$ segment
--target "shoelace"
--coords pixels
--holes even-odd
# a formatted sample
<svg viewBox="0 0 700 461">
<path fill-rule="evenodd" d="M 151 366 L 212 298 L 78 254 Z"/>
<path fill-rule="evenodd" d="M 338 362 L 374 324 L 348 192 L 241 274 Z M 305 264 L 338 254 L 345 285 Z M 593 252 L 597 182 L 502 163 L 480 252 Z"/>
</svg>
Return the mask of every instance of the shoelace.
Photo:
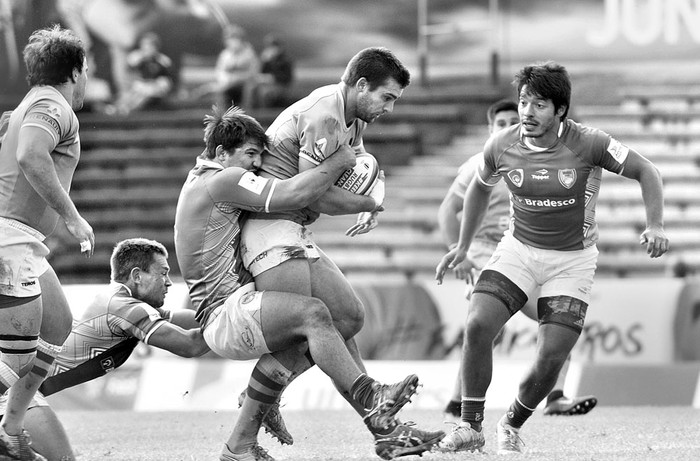
<svg viewBox="0 0 700 461">
<path fill-rule="evenodd" d="M 521 451 L 521 446 L 523 447 L 525 446 L 524 441 L 520 438 L 519 434 L 514 430 L 503 426 L 503 429 L 506 434 L 506 444 L 507 448 L 512 449 L 515 451 Z"/>
<path fill-rule="evenodd" d="M 256 445 L 253 446 L 251 450 L 254 455 L 256 460 L 260 460 L 264 461 L 274 459 L 268 454 L 267 450 L 256 444 Z"/>
</svg>

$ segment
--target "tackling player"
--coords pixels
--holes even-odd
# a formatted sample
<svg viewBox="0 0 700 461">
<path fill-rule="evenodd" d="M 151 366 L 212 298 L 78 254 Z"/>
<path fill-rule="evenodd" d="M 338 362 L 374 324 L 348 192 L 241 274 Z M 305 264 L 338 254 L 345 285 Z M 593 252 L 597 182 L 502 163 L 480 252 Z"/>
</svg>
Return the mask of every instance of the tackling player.
<svg viewBox="0 0 700 461">
<path fill-rule="evenodd" d="M 96 296 L 73 326 L 64 347 L 52 365 L 46 378 L 29 407 L 24 425 L 32 434 L 32 448 L 51 461 L 73 461 L 75 457 L 63 427 L 44 397 L 104 375 L 124 364 L 140 341 L 184 357 L 197 357 L 209 351 L 192 310 L 169 311 L 162 308 L 168 289 L 172 284 L 169 275 L 168 253 L 164 245 L 152 240 L 133 238 L 117 243 L 110 259 L 112 283 Z M 5 397 L 0 408 L 4 411 Z"/>
<path fill-rule="evenodd" d="M 12 460 L 30 460 L 43 459 L 30 449 L 28 433 L 24 429 L 24 419 L 27 408 L 70 330 L 72 316 L 58 278 L 46 259 L 50 249 L 42 242 L 54 231 L 60 217 L 64 221 L 69 232 L 80 244 L 81 252 L 89 257 L 93 254 L 94 236 L 92 228 L 78 212 L 68 193 L 80 155 L 79 124 L 75 111 L 83 107 L 88 71 L 85 50 L 81 41 L 70 31 L 55 27 L 35 31 L 30 37 L 23 54 L 31 88 L 10 116 L 0 119 L 8 126 L 0 128 L 2 135 L 0 151 L 0 351 L 0 394 L 10 389 L 7 410 L 0 424 L 0 456 Z"/>
<path fill-rule="evenodd" d="M 175 244 L 178 261 L 207 343 L 217 355 L 234 360 L 259 359 L 253 371 L 237 423 L 220 456 L 221 461 L 274 460 L 256 441 L 263 418 L 277 400 L 281 391 L 292 379 L 295 362 L 280 362 L 269 352 L 296 349 L 302 344 L 308 345 L 308 356 L 330 377 L 355 405 L 365 408 L 368 425 L 385 427 L 415 392 L 418 384 L 418 377 L 412 374 L 399 383 L 389 386 L 378 383 L 357 366 L 333 323 L 330 312 L 321 300 L 295 293 L 256 289 L 252 276 L 242 265 L 239 227 L 250 211 L 268 213 L 301 208 L 316 200 L 349 168 L 355 165 L 354 151 L 345 144 L 339 145 L 318 167 L 285 180 L 265 178 L 256 175 L 264 151 L 268 146 L 268 138 L 260 123 L 236 107 L 230 107 L 223 115 L 217 107 L 214 114 L 205 118 L 205 149 L 188 175 L 178 200 L 175 222 Z"/>
<path fill-rule="evenodd" d="M 494 188 L 489 200 L 488 208 L 468 250 L 467 258 L 453 269 L 457 278 L 467 281 L 468 286 L 466 296 L 468 301 L 471 296 L 471 289 L 475 280 L 492 255 L 510 222 L 510 197 L 508 188 L 500 181 Z M 483 151 L 470 158 L 460 166 L 458 173 L 442 202 L 438 211 L 438 224 L 445 244 L 451 250 L 457 246 L 464 197 L 467 187 L 477 173 L 478 166 L 483 160 Z M 592 396 L 566 398 L 562 392 L 571 356 L 569 355 L 559 374 L 554 388 L 547 397 L 544 415 L 563 415 L 584 414 L 590 411 L 597 403 L 597 399 Z M 487 111 L 488 129 L 491 135 L 519 123 L 517 103 L 507 100 L 500 100 L 490 106 Z M 457 377 L 454 393 L 445 410 L 446 417 L 450 420 L 455 419 L 459 421 L 461 414 L 461 369 Z M 538 321 L 536 305 L 529 301 L 522 309 L 523 313 L 533 320 Z"/>
<path fill-rule="evenodd" d="M 595 219 L 595 208 L 603 168 L 639 182 L 646 211 L 647 226 L 640 236 L 640 242 L 653 259 L 668 251 L 668 240 L 663 229 L 663 187 L 658 169 L 641 155 L 600 130 L 582 125 L 566 118 L 570 105 L 571 83 L 566 69 L 552 61 L 524 67 L 516 76 L 520 123 L 495 134 L 486 143 L 482 167 L 467 189 L 458 245 L 442 258 L 436 269 L 436 279 L 440 284 L 447 269 L 455 267 L 466 259 L 477 228 L 485 213 L 492 188 L 503 178 L 511 193 L 512 219 L 508 230 L 480 275 L 473 292 L 466 327 L 462 359 L 463 383 L 462 422 L 441 442 L 441 449 L 451 451 L 479 451 L 486 444 L 482 428 L 486 393 L 492 377 L 492 341 L 510 317 L 523 307 L 529 296 L 536 292 L 539 323 L 537 355 L 532 367 L 522 380 L 517 397 L 497 425 L 498 454 L 523 453 L 520 428 L 551 390 L 562 366 L 578 338 L 583 327 L 596 269 L 598 231 Z"/>
<path fill-rule="evenodd" d="M 351 236 L 367 232 L 377 225 L 376 218 L 384 199 L 384 183 L 381 177 L 378 186 L 367 196 L 354 194 L 333 185 L 311 205 L 284 212 L 252 215 L 243 228 L 242 255 L 244 264 L 253 275 L 258 289 L 296 293 L 321 299 L 328 308 L 336 326 L 358 366 L 364 368 L 354 337 L 361 330 L 364 320 L 364 307 L 348 281 L 332 260 L 314 243 L 311 232 L 306 226 L 315 221 L 321 213 L 332 215 L 359 213 L 357 223 L 346 232 Z M 357 152 L 365 152 L 362 136 L 367 125 L 383 115 L 393 111 L 394 105 L 410 82 L 410 73 L 390 50 L 381 47 L 365 48 L 351 58 L 339 83 L 318 88 L 283 111 L 267 130 L 271 145 L 262 158 L 261 175 L 281 179 L 292 178 L 317 168 L 326 157 L 341 145 L 349 145 Z M 378 455 L 385 458 L 421 453 L 428 450 L 444 436 L 443 431 L 427 432 L 395 421 L 387 428 L 368 426 L 375 438 L 375 448 Z M 296 351 L 288 350 L 274 356 L 283 363 L 296 363 L 295 376 L 314 365 Z M 364 416 L 367 410 L 351 402 L 358 414 Z"/>
</svg>

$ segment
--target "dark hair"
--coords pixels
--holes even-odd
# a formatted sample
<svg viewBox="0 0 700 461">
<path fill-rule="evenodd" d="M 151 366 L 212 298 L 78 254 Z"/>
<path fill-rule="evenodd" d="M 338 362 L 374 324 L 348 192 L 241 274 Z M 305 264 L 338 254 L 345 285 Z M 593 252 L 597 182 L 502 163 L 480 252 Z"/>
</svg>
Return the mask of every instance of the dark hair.
<svg viewBox="0 0 700 461">
<path fill-rule="evenodd" d="M 205 152 L 206 158 L 213 159 L 216 155 L 216 148 L 219 144 L 226 150 L 233 150 L 241 146 L 247 142 L 257 142 L 262 148 L 268 148 L 268 138 L 263 128 L 256 119 L 248 115 L 240 108 L 236 106 L 232 106 L 222 114 L 222 110 L 216 106 L 212 107 L 213 114 L 205 116 L 204 121 L 205 126 L 204 131 L 204 140 L 206 147 Z"/>
<path fill-rule="evenodd" d="M 27 80 L 30 86 L 45 85 L 59 85 L 67 82 L 75 69 L 82 72 L 86 54 L 83 44 L 79 38 L 71 31 L 67 29 L 62 29 L 58 24 L 48 28 L 36 30 L 29 38 L 28 44 L 24 48 L 23 56 L 27 72 Z"/>
<path fill-rule="evenodd" d="M 346 84 L 350 86 L 355 85 L 359 79 L 363 77 L 368 81 L 370 90 L 374 90 L 378 86 L 382 85 L 391 77 L 403 88 L 407 87 L 410 83 L 410 73 L 406 68 L 392 52 L 386 48 L 382 47 L 371 47 L 362 50 L 353 57 L 349 62 L 341 79 Z"/>
<path fill-rule="evenodd" d="M 111 279 L 118 282 L 122 282 L 127 281 L 132 270 L 137 267 L 147 272 L 154 261 L 154 255 L 158 254 L 168 258 L 168 253 L 165 247 L 160 243 L 156 241 L 143 238 L 132 238 L 118 242 L 115 247 L 110 258 L 111 274 Z"/>
<path fill-rule="evenodd" d="M 504 111 L 511 111 L 518 112 L 518 105 L 513 101 L 506 99 L 502 99 L 490 105 L 487 111 L 487 117 L 488 123 L 490 126 L 493 122 L 497 114 Z"/>
<path fill-rule="evenodd" d="M 518 96 L 520 95 L 521 90 L 524 85 L 528 85 L 528 90 L 542 99 L 548 99 L 552 101 L 556 112 L 560 107 L 566 107 L 561 119 L 566 117 L 569 111 L 571 94 L 571 82 L 568 73 L 564 67 L 552 61 L 547 62 L 530 65 L 523 68 L 515 77 L 513 84 L 517 86 Z"/>
</svg>

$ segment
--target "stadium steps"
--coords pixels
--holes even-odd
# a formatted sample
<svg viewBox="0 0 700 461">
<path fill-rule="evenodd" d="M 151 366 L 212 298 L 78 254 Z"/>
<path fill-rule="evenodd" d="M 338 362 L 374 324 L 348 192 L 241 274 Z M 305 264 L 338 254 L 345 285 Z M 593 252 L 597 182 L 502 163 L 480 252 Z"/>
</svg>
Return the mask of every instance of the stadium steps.
<svg viewBox="0 0 700 461">
<path fill-rule="evenodd" d="M 115 242 L 123 238 L 141 236 L 160 240 L 173 253 L 172 237 L 175 208 L 180 189 L 188 171 L 203 148 L 203 116 L 212 109 L 208 101 L 184 99 L 172 101 L 122 117 L 86 111 L 80 113 L 82 153 L 70 193 L 78 208 L 94 228 L 96 236 L 96 252 L 93 258 L 85 259 L 75 249 L 74 243 L 62 224 L 49 239 L 48 244 L 53 250 L 49 258 L 62 280 L 85 282 L 108 279 L 109 255 Z M 473 113 L 483 113 L 482 109 L 498 98 L 498 89 L 475 91 L 467 85 L 434 89 L 415 88 L 405 94 L 393 113 L 382 117 L 368 128 L 364 136 L 365 148 L 376 156 L 388 175 L 396 167 L 409 163 L 410 159 L 424 157 L 426 147 L 450 146 L 453 138 L 460 136 Z M 281 109 L 258 109 L 247 111 L 267 127 Z M 433 231 L 435 226 L 427 227 L 421 213 L 417 212 L 411 220 L 418 232 Z M 397 224 L 406 222 L 406 214 L 393 216 Z M 177 276 L 180 268 L 172 261 L 173 275 Z M 382 242 L 377 242 L 373 248 L 379 248 Z"/>
<path fill-rule="evenodd" d="M 481 150 L 488 134 L 479 112 L 496 98 L 492 93 L 475 102 L 484 106 L 465 115 L 461 99 L 445 94 L 431 98 L 407 93 L 394 113 L 370 126 L 364 140 L 368 150 L 378 156 L 387 173 L 386 211 L 380 215 L 380 226 L 368 234 L 351 238 L 343 234 L 355 221 L 355 216 L 322 217 L 310 227 L 317 242 L 344 272 L 353 277 L 433 277 L 437 262 L 445 254 L 437 227 L 437 210 L 459 166 L 471 155 Z M 123 121 L 96 115 L 81 118 L 84 152 L 71 193 L 80 209 L 96 230 L 97 242 L 96 257 L 89 261 L 81 257 L 70 241 L 65 241 L 52 253 L 52 262 L 60 275 L 84 279 L 99 276 L 103 281 L 112 245 L 121 238 L 141 236 L 163 241 L 172 253 L 174 208 L 182 181 L 202 148 L 202 107 L 179 107 L 164 111 L 137 113 Z M 681 112 L 681 108 L 658 108 L 648 105 L 640 109 L 633 109 L 634 103 L 625 100 L 621 106 L 578 107 L 577 115 L 582 122 L 605 129 L 655 162 L 665 178 L 666 228 L 673 248 L 667 257 L 651 260 L 637 244 L 646 219 L 637 184 L 606 173 L 596 213 L 601 231 L 599 275 L 632 276 L 636 274 L 667 274 L 671 262 L 680 260 L 695 268 L 700 268 L 700 131 L 683 129 L 675 122 L 663 122 L 663 113 Z M 696 108 L 686 105 L 683 109 L 689 123 L 697 123 L 690 117 Z M 641 114 L 625 118 L 624 113 L 635 110 Z M 644 110 L 661 120 L 645 118 Z M 451 125 L 441 131 L 435 128 L 442 123 Z M 177 276 L 177 265 L 171 262 Z M 258 115 L 265 122 L 267 115 Z"/>
</svg>

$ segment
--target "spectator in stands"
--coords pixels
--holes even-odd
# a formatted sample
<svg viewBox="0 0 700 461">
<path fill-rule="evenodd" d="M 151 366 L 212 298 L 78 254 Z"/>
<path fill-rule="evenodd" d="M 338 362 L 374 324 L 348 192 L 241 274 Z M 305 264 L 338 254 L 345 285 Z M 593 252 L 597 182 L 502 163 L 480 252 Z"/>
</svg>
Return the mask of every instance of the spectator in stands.
<svg viewBox="0 0 700 461">
<path fill-rule="evenodd" d="M 639 238 L 651 258 L 661 257 L 668 249 L 668 241 L 663 228 L 663 188 L 659 171 L 650 161 L 604 132 L 567 119 L 571 95 L 571 83 L 566 68 L 552 61 L 525 66 L 515 77 L 520 123 L 493 135 L 484 146 L 484 161 L 464 197 L 463 218 L 457 245 L 444 256 L 436 268 L 436 279 L 440 284 L 447 269 L 470 270 L 474 265 L 467 253 L 488 206 L 491 192 L 501 178 L 510 190 L 513 213 L 509 228 L 481 273 L 473 291 L 466 327 L 462 359 L 463 395 L 460 424 L 439 444 L 442 451 L 480 451 L 486 443 L 482 428 L 486 393 L 492 377 L 493 341 L 508 319 L 521 308 L 537 288 L 539 322 L 537 355 L 533 365 L 521 382 L 517 398 L 497 424 L 498 454 L 515 454 L 523 452 L 523 443 L 519 435 L 521 427 L 552 389 L 562 366 L 582 332 L 596 268 L 598 231 L 595 221 L 595 207 L 603 168 L 640 182 L 648 225 Z"/>
<path fill-rule="evenodd" d="M 224 31 L 224 37 L 225 47 L 218 56 L 215 69 L 219 107 L 228 107 L 234 104 L 241 107 L 250 107 L 260 68 L 260 63 L 256 52 L 251 43 L 247 41 L 244 29 L 237 25 L 231 24 Z"/>
<path fill-rule="evenodd" d="M 491 194 L 486 212 L 469 248 L 467 256 L 472 265 L 462 263 L 453 269 L 456 277 L 467 282 L 466 299 L 470 299 L 474 281 L 493 253 L 507 228 L 510 221 L 510 199 L 508 190 L 503 182 L 498 182 Z M 470 158 L 460 166 L 458 173 L 442 202 L 438 211 L 438 223 L 445 245 L 451 250 L 457 246 L 464 197 L 468 186 L 477 173 L 478 166 L 483 160 L 483 151 Z M 563 388 L 571 356 L 569 355 L 559 374 L 553 390 L 548 396 L 544 413 L 550 415 L 562 415 L 585 414 L 596 405 L 597 399 L 592 396 L 582 396 L 571 399 L 564 397 Z M 490 106 L 487 111 L 488 130 L 491 135 L 519 123 L 518 107 L 515 102 L 508 100 L 500 100 Z M 462 406 L 461 369 L 457 377 L 454 393 L 445 410 L 446 418 L 460 420 Z M 532 302 L 528 302 L 522 309 L 523 313 L 537 322 L 537 306 Z M 499 333 L 497 341 L 502 337 Z"/>
<path fill-rule="evenodd" d="M 287 53 L 280 39 L 273 34 L 269 34 L 264 39 L 264 47 L 260 55 L 261 65 L 261 70 L 256 88 L 256 102 L 263 107 L 281 107 L 289 100 L 288 95 L 289 88 L 293 79 L 293 63 Z"/>
<path fill-rule="evenodd" d="M 75 322 L 62 350 L 48 371 L 48 375 L 29 407 L 24 425 L 33 435 L 33 449 L 50 460 L 73 461 L 75 457 L 63 427 L 44 397 L 102 376 L 123 365 L 140 342 L 168 351 L 183 357 L 197 357 L 209 351 L 192 310 L 169 311 L 162 308 L 168 289 L 172 284 L 169 275 L 168 252 L 160 242 L 141 238 L 133 238 L 117 242 L 110 260 L 112 282 L 99 293 Z M 6 399 L 0 397 L 0 411 L 4 414 Z"/>
<path fill-rule="evenodd" d="M 79 124 L 75 112 L 83 107 L 88 75 L 88 67 L 85 49 L 77 36 L 70 31 L 56 26 L 34 31 L 23 51 L 30 89 L 11 115 L 0 119 L 7 124 L 0 146 L 0 350 L 0 394 L 10 389 L 7 410 L 0 424 L 0 451 L 7 459 L 42 460 L 31 451 L 29 435 L 24 428 L 26 410 L 70 331 L 72 315 L 59 280 L 47 260 L 49 249 L 44 242 L 61 219 L 86 256 L 92 256 L 95 240 L 92 228 L 77 210 L 68 193 L 80 154 Z"/>
<path fill-rule="evenodd" d="M 170 93 L 173 87 L 172 68 L 171 59 L 160 51 L 160 39 L 156 33 L 148 32 L 139 39 L 139 47 L 128 54 L 126 59 L 127 65 L 134 78 L 129 89 L 121 94 L 115 106 L 109 112 L 125 115 L 154 103 L 164 100 Z"/>
<path fill-rule="evenodd" d="M 321 213 L 333 215 L 359 213 L 357 221 L 346 233 L 351 236 L 368 232 L 377 225 L 376 216 L 382 208 L 384 197 L 384 174 L 369 195 L 358 195 L 334 186 L 330 187 L 317 201 L 306 207 L 264 216 L 253 213 L 242 230 L 242 257 L 247 269 L 252 273 L 259 289 L 295 293 L 320 299 L 328 306 L 335 324 L 357 363 L 363 363 L 354 337 L 361 329 L 364 321 L 364 307 L 348 281 L 331 259 L 315 244 L 306 226 L 316 220 Z M 382 47 L 371 47 L 360 51 L 349 62 L 339 83 L 321 87 L 283 111 L 266 131 L 272 143 L 263 156 L 261 170 L 265 176 L 287 179 L 316 169 L 321 161 L 340 146 L 348 144 L 357 152 L 364 151 L 362 136 L 367 124 L 392 111 L 396 102 L 410 82 L 410 73 L 391 51 Z M 388 427 L 368 426 L 375 438 L 375 451 L 381 456 L 418 454 L 430 449 L 445 434 L 441 431 L 435 432 L 424 431 L 393 420 Z M 298 351 L 283 351 L 278 359 L 296 364 L 294 377 L 313 365 Z M 366 416 L 366 410 L 354 402 L 350 402 L 360 415 Z M 265 371 L 272 377 L 278 372 L 273 369 Z"/>
</svg>

